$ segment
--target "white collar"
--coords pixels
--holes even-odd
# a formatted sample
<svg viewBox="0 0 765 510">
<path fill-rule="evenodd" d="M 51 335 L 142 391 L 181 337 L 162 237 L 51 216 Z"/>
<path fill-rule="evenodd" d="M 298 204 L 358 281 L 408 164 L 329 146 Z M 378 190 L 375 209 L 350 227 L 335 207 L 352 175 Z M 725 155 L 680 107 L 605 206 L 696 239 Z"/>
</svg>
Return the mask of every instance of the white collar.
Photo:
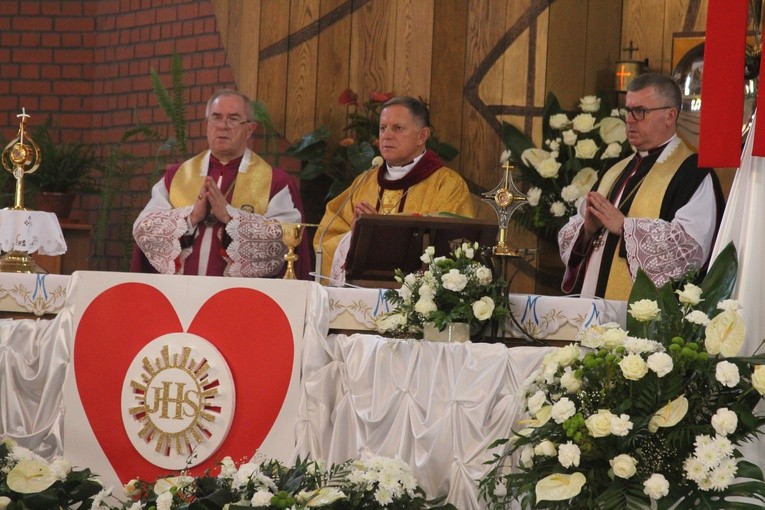
<svg viewBox="0 0 765 510">
<path fill-rule="evenodd" d="M 401 166 L 391 166 L 390 164 L 386 164 L 387 170 L 386 175 L 386 179 L 391 180 L 397 180 L 405 177 L 420 160 L 424 156 L 425 152 L 423 151 L 419 156 L 415 157 L 413 161 L 405 165 Z"/>
</svg>

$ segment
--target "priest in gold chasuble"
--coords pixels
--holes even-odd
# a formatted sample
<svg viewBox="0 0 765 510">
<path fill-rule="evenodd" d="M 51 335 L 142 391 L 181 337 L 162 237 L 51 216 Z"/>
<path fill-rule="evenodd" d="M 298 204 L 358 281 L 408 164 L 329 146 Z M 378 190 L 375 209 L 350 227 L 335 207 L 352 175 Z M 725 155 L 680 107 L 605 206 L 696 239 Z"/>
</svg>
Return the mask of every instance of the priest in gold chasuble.
<svg viewBox="0 0 765 510">
<path fill-rule="evenodd" d="M 622 114 L 627 125 L 627 138 L 638 153 L 619 162 L 608 171 L 580 205 L 578 211 L 561 230 L 558 235 L 561 257 L 566 266 L 562 289 L 566 292 L 617 300 L 627 300 L 639 267 L 658 286 L 681 277 L 692 268 L 703 271 L 707 265 L 724 206 L 722 192 L 717 177 L 711 169 L 697 168 L 697 155 L 676 135 L 676 124 L 681 105 L 681 90 L 671 78 L 655 73 L 647 73 L 636 78 L 629 86 Z"/>
<path fill-rule="evenodd" d="M 426 149 L 426 142 L 430 134 L 428 110 L 424 103 L 414 98 L 404 96 L 391 99 L 383 106 L 380 123 L 379 146 L 384 163 L 363 173 L 342 193 L 329 202 L 314 239 L 315 249 L 323 252 L 321 271 L 322 276 L 331 278 L 332 284 L 340 285 L 345 281 L 344 265 L 349 247 L 353 222 L 361 214 L 427 214 L 447 212 L 471 218 L 475 217 L 475 208 L 466 183 L 459 174 L 445 166 L 434 152 Z"/>
</svg>

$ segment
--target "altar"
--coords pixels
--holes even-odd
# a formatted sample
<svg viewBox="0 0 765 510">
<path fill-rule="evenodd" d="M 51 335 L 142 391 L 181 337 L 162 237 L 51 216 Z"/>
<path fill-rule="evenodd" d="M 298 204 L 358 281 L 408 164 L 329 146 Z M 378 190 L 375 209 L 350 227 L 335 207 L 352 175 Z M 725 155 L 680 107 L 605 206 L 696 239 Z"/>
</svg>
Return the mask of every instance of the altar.
<svg viewBox="0 0 765 510">
<path fill-rule="evenodd" d="M 367 452 L 406 460 L 429 496 L 444 495 L 461 510 L 478 509 L 477 482 L 488 469 L 483 463 L 492 457 L 488 447 L 496 438 L 508 436 L 520 412 L 523 383 L 551 348 L 528 344 L 516 347 L 485 343 L 445 344 L 382 337 L 370 330 L 375 316 L 389 309 L 380 289 L 329 289 L 311 282 L 78 272 L 73 277 L 5 274 L 0 277 L 0 302 L 5 312 L 45 315 L 42 319 L 0 319 L 0 371 L 7 375 L 0 379 L 0 437 L 8 437 L 49 457 L 62 452 L 76 464 L 90 467 L 115 487 L 137 474 L 125 457 L 134 447 L 125 439 L 112 454 L 103 437 L 130 435 L 117 414 L 102 413 L 88 401 L 108 406 L 106 390 L 94 379 L 88 384 L 72 384 L 72 367 L 83 352 L 83 323 L 90 320 L 91 354 L 108 368 L 99 367 L 102 378 L 115 371 L 114 385 L 122 384 L 124 369 L 114 362 L 132 336 L 119 330 L 146 329 L 129 313 L 132 309 L 146 324 L 164 321 L 157 305 L 147 309 L 149 287 L 136 294 L 115 296 L 100 303 L 100 311 L 84 318 L 81 313 L 113 288 L 135 292 L 137 284 L 165 290 L 173 302 L 190 302 L 190 311 L 178 312 L 180 331 L 213 341 L 228 361 L 238 357 L 245 368 L 260 354 L 239 347 L 235 356 L 215 339 L 222 312 L 226 323 L 249 320 L 242 310 L 258 310 L 258 292 L 276 300 L 289 319 L 294 355 L 278 363 L 293 375 L 270 431 L 248 435 L 241 432 L 260 420 L 257 411 L 251 409 L 246 422 L 223 434 L 236 434 L 248 452 L 287 461 L 308 455 L 335 463 Z M 537 296 L 512 296 L 513 312 L 525 331 L 533 331 L 537 338 L 573 340 L 580 327 L 625 319 L 618 302 Z M 270 393 L 268 379 L 247 368 L 233 377 L 238 393 L 252 399 Z M 212 330 L 194 317 L 204 316 L 205 302 L 232 288 L 254 288 L 257 292 L 241 291 L 234 311 L 224 304 L 208 315 Z M 257 339 L 260 318 L 240 331 L 255 331 L 249 342 L 262 346 L 270 336 Z M 126 309 L 122 321 L 98 320 L 120 305 Z M 210 452 L 210 462 L 218 461 L 226 441 L 220 450 Z M 238 400 L 235 413 L 245 412 L 244 404 Z M 81 419 L 79 426 L 71 426 L 73 415 Z"/>
</svg>

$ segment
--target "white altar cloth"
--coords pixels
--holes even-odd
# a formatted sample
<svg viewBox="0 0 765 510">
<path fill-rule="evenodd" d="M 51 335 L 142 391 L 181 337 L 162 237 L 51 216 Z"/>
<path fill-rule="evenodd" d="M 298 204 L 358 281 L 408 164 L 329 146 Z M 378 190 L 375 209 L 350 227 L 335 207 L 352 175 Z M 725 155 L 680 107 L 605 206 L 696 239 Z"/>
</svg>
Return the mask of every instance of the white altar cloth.
<svg viewBox="0 0 765 510">
<path fill-rule="evenodd" d="M 375 335 L 347 335 L 339 334 L 321 340 L 321 350 L 304 357 L 303 388 L 297 432 L 298 442 L 295 454 L 309 454 L 333 462 L 354 458 L 364 451 L 385 456 L 401 458 L 412 466 L 416 478 L 429 496 L 448 495 L 447 500 L 461 510 L 478 510 L 484 507 L 477 497 L 477 482 L 491 468 L 483 464 L 493 456 L 488 446 L 498 438 L 508 437 L 520 414 L 522 384 L 551 349 L 544 347 L 507 347 L 497 344 L 451 344 L 388 339 Z"/>
<path fill-rule="evenodd" d="M 29 253 L 37 252 L 43 255 L 55 256 L 65 253 L 67 248 L 63 233 L 56 215 L 50 212 L 27 210 L 0 209 L 0 252 L 18 251 Z"/>
</svg>

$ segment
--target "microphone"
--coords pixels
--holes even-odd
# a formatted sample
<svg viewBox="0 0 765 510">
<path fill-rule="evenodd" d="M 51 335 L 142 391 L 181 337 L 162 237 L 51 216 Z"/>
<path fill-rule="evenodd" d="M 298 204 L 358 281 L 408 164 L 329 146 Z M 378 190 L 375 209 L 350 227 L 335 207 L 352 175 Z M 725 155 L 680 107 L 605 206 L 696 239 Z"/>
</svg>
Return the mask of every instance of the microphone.
<svg viewBox="0 0 765 510">
<path fill-rule="evenodd" d="M 355 184 L 348 194 L 327 225 L 321 233 L 317 245 L 315 263 L 315 282 L 320 283 L 322 279 L 329 279 L 329 277 L 322 275 L 323 253 L 323 240 L 326 233 L 329 228 L 349 201 L 355 192 L 365 181 L 372 173 L 380 168 L 384 162 L 382 156 L 375 156 L 372 161 L 372 167 L 364 173 L 363 177 Z"/>
</svg>

